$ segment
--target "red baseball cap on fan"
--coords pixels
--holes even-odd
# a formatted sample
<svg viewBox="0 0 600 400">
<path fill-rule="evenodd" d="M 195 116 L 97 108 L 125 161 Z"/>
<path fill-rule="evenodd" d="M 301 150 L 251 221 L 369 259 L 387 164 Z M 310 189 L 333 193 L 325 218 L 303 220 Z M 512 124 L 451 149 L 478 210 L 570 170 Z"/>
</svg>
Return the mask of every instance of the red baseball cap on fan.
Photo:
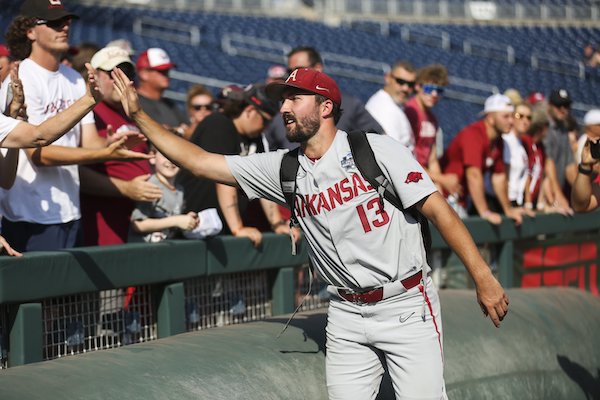
<svg viewBox="0 0 600 400">
<path fill-rule="evenodd" d="M 340 90 L 334 80 L 326 74 L 310 68 L 295 69 L 284 82 L 274 82 L 267 85 L 266 90 L 267 95 L 272 99 L 278 101 L 282 99 L 283 92 L 288 88 L 296 88 L 311 93 L 321 95 L 329 99 L 335 104 L 340 106 L 342 101 Z"/>
<path fill-rule="evenodd" d="M 136 62 L 136 68 L 138 71 L 144 69 L 150 69 L 162 71 L 169 70 L 177 65 L 171 61 L 167 53 L 163 49 L 159 48 L 150 48 L 140 54 Z"/>
</svg>

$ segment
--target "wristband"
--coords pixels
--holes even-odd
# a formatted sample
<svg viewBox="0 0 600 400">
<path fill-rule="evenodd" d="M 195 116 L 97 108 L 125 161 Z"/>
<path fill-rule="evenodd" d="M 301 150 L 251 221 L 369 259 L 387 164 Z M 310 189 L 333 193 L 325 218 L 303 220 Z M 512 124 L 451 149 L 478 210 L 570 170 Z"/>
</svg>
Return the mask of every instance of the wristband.
<svg viewBox="0 0 600 400">
<path fill-rule="evenodd" d="M 485 219 L 486 218 L 491 214 L 493 213 L 488 209 L 486 211 L 482 212 L 481 217 Z"/>
<path fill-rule="evenodd" d="M 534 209 L 533 208 L 533 206 L 532 202 L 525 202 L 524 204 L 524 208 L 530 210 Z"/>
<path fill-rule="evenodd" d="M 585 164 L 580 163 L 578 166 L 578 170 L 581 174 L 589 176 L 592 174 L 593 170 L 593 169 L 591 166 L 589 169 L 582 166 Z"/>
</svg>

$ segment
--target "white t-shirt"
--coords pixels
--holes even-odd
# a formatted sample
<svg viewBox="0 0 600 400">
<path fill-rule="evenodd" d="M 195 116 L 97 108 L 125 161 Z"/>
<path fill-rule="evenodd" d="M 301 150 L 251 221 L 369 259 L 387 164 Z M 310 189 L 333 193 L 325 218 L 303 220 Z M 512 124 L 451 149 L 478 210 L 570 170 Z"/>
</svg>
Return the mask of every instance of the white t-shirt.
<svg viewBox="0 0 600 400">
<path fill-rule="evenodd" d="M 297 180 L 297 192 L 296 213 L 305 237 L 309 245 L 309 255 L 321 278 L 335 286 L 355 289 L 375 287 L 391 281 L 409 276 L 428 266 L 419 224 L 408 214 L 403 213 L 386 200 L 382 210 L 379 205 L 379 197 L 375 190 L 363 179 L 354 164 L 346 133 L 338 130 L 335 140 L 325 154 L 315 163 L 300 153 Z M 385 135 L 368 135 L 369 141 L 383 172 L 391 181 L 405 208 L 409 207 L 437 190 L 434 184 L 407 148 Z M 245 156 L 226 156 L 229 167 L 240 186 L 250 198 L 264 197 L 285 205 L 285 201 L 280 184 L 280 166 L 284 151 Z"/>
<path fill-rule="evenodd" d="M 9 134 L 21 121 L 6 116 L 0 112 L 0 144 Z"/>
<path fill-rule="evenodd" d="M 414 151 L 415 141 L 411 126 L 403 110 L 392 98 L 389 94 L 380 88 L 368 101 L 365 107 L 368 111 L 381 126 L 386 134 L 398 141 L 408 148 L 412 152 Z"/>
<path fill-rule="evenodd" d="M 504 161 L 508 166 L 508 196 L 510 201 L 515 201 L 521 206 L 524 201 L 524 194 L 527 177 L 530 173 L 528 163 L 528 157 L 525 149 L 521 142 L 513 132 L 502 135 L 504 146 Z"/>
<path fill-rule="evenodd" d="M 80 219 L 79 182 L 78 165 L 48 167 L 38 167 L 31 163 L 25 152 L 20 150 L 16 182 L 11 189 L 3 192 L 0 202 L 0 213 L 13 222 L 24 221 L 42 224 L 64 223 Z M 37 125 L 67 108 L 86 93 L 86 87 L 83 78 L 74 70 L 61 64 L 58 71 L 52 72 L 40 66 L 30 59 L 26 59 L 21 62 L 19 69 L 19 76 L 22 82 L 27 108 L 28 122 Z M 83 124 L 94 124 L 93 114 L 90 112 L 71 130 L 52 144 L 78 148 L 81 141 L 81 128 Z M 6 79 L 0 93 L 0 99 L 5 99 L 9 79 Z"/>
</svg>

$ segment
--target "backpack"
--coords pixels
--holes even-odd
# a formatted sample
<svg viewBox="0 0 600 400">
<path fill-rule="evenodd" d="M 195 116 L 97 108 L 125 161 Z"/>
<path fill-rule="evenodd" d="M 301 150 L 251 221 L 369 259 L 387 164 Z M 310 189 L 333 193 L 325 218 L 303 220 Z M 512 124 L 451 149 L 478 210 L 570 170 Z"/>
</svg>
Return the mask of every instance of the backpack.
<svg viewBox="0 0 600 400">
<path fill-rule="evenodd" d="M 384 198 L 400 211 L 408 213 L 419 223 L 428 260 L 432 241 L 428 220 L 413 207 L 405 210 L 392 184 L 385 176 L 377 163 L 372 149 L 367 139 L 367 134 L 378 134 L 374 132 L 353 131 L 348 133 L 348 138 L 352 155 L 356 166 L 363 177 L 379 194 L 380 208 L 384 209 Z M 297 187 L 296 178 L 299 165 L 298 159 L 299 147 L 284 154 L 280 170 L 280 178 L 282 190 L 287 204 L 291 212 L 290 226 L 299 226 L 295 210 L 295 200 Z"/>
</svg>

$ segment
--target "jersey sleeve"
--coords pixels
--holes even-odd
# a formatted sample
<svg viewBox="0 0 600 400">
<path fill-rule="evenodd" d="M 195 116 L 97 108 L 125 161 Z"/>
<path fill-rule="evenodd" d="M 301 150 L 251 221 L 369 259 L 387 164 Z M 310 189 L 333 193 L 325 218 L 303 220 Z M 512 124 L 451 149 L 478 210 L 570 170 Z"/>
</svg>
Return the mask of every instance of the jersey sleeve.
<svg viewBox="0 0 600 400">
<path fill-rule="evenodd" d="M 368 135 L 368 138 L 378 163 L 383 172 L 391 181 L 404 207 L 408 208 L 438 190 L 431 179 L 424 169 L 418 162 L 409 149 L 393 139 L 384 135 Z"/>
<path fill-rule="evenodd" d="M 232 173 L 241 189 L 243 190 L 249 199 L 264 198 L 285 205 L 285 200 L 282 192 L 279 175 L 282 157 L 285 151 L 281 150 L 275 152 L 261 153 L 251 155 L 243 157 L 239 156 L 226 156 L 225 158 Z"/>
</svg>

